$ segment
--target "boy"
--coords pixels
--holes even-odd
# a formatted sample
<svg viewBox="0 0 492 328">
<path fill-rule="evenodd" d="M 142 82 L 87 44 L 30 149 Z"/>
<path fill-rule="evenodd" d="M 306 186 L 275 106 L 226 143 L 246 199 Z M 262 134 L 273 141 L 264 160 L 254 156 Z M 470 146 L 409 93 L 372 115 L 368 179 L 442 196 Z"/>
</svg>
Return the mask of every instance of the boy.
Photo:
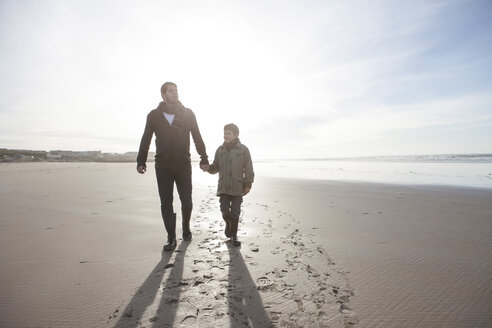
<svg viewBox="0 0 492 328">
<path fill-rule="evenodd" d="M 237 126 L 231 123 L 224 126 L 224 143 L 217 149 L 213 163 L 209 167 L 208 172 L 211 174 L 219 173 L 219 178 L 217 194 L 220 198 L 220 209 L 224 220 L 226 224 L 225 231 L 225 235 L 230 238 L 234 246 L 238 246 L 242 244 L 237 237 L 237 233 L 242 200 L 244 195 L 248 194 L 254 180 L 254 173 L 250 153 L 247 147 L 239 142 L 239 130 Z"/>
</svg>

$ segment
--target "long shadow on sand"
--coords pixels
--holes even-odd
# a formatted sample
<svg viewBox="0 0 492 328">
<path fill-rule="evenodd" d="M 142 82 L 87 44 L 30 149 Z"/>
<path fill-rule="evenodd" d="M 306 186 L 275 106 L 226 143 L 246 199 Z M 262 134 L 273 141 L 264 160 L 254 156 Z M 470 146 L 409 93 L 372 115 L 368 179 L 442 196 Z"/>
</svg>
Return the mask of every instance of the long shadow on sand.
<svg viewBox="0 0 492 328">
<path fill-rule="evenodd" d="M 184 258 L 189 242 L 185 242 L 180 244 L 179 248 L 175 251 L 176 255 L 174 261 L 174 265 L 169 263 L 174 252 L 167 252 L 163 251 L 161 259 L 151 272 L 145 281 L 135 294 L 123 312 L 120 318 L 114 327 L 116 328 L 131 327 L 135 327 L 143 322 L 143 316 L 147 308 L 153 304 L 162 282 L 165 272 L 168 268 L 172 268 L 165 286 L 161 303 L 157 312 L 150 320 L 154 322 L 154 326 L 166 327 L 166 322 L 171 327 L 175 317 L 177 309 L 177 302 L 173 300 L 179 300 L 179 288 L 175 288 L 183 274 L 183 266 Z M 174 289 L 171 300 L 169 296 L 165 295 L 167 291 Z"/>
<path fill-rule="evenodd" d="M 269 317 L 264 308 L 263 302 L 259 293 L 257 287 L 250 274 L 239 248 L 228 242 L 227 244 L 230 260 L 229 277 L 228 279 L 229 283 L 228 302 L 230 322 L 230 327 L 272 327 L 273 325 Z"/>
<path fill-rule="evenodd" d="M 191 242 L 182 242 L 176 252 L 177 253 L 174 262 L 174 266 L 169 275 L 163 290 L 163 294 L 158 308 L 155 315 L 152 319 L 153 323 L 152 327 L 173 327 L 174 322 L 178 309 L 182 287 L 181 282 L 183 277 L 184 261 L 187 248 Z"/>
</svg>

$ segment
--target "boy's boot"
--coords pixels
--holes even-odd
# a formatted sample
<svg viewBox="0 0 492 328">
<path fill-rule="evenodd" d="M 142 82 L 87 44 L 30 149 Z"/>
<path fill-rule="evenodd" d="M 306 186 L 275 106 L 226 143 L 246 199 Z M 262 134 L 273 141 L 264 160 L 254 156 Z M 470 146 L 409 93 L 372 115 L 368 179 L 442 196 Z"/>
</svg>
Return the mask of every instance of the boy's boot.
<svg viewBox="0 0 492 328">
<path fill-rule="evenodd" d="M 190 223 L 191 213 L 184 213 L 184 211 L 182 211 L 182 230 L 183 240 L 186 241 L 191 241 L 192 239 L 192 234 L 190 228 Z"/>
<path fill-rule="evenodd" d="M 231 223 L 230 212 L 223 212 L 222 215 L 223 219 L 225 222 L 225 228 L 224 232 L 226 237 L 231 237 Z"/>
<path fill-rule="evenodd" d="M 232 218 L 230 219 L 231 225 L 231 240 L 234 246 L 240 246 L 241 244 L 242 243 L 238 240 L 237 235 L 239 219 L 237 218 Z"/>
<path fill-rule="evenodd" d="M 165 245 L 164 246 L 164 250 L 167 251 L 173 250 L 176 246 L 176 235 L 175 231 L 176 227 L 176 215 L 177 214 L 174 213 L 167 215 L 164 218 L 164 223 L 168 236 L 167 244 Z"/>
</svg>

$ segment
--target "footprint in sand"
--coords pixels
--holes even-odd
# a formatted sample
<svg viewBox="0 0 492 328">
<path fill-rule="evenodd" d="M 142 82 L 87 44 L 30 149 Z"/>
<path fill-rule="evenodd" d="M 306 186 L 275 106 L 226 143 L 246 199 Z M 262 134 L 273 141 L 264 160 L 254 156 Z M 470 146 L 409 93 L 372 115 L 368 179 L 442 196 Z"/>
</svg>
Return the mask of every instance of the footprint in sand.
<svg viewBox="0 0 492 328">
<path fill-rule="evenodd" d="M 193 315 L 187 315 L 181 322 L 180 324 L 187 326 L 194 325 L 192 324 L 196 323 L 197 317 Z"/>
<path fill-rule="evenodd" d="M 253 243 L 252 243 L 250 244 L 249 245 L 249 249 L 253 252 L 259 252 L 259 246 Z"/>
<path fill-rule="evenodd" d="M 273 281 L 266 277 L 261 277 L 256 280 L 257 290 L 263 291 L 270 290 L 276 290 L 276 286 L 274 282 Z"/>
</svg>

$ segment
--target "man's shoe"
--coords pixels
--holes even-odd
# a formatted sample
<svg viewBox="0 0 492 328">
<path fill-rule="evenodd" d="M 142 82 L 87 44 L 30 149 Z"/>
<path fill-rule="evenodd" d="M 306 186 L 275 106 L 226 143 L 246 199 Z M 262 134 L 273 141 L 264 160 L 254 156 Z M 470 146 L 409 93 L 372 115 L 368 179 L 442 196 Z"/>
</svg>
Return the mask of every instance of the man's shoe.
<svg viewBox="0 0 492 328">
<path fill-rule="evenodd" d="M 231 240 L 233 245 L 236 246 L 240 246 L 241 244 L 242 243 L 238 240 L 237 235 L 232 235 Z"/>
<path fill-rule="evenodd" d="M 185 232 L 187 233 L 183 233 L 183 240 L 186 241 L 191 241 L 192 239 L 192 233 L 190 232 Z"/>
<path fill-rule="evenodd" d="M 168 240 L 167 244 L 163 246 L 164 251 L 171 251 L 175 249 L 177 244 L 176 240 L 174 237 L 172 240 Z"/>
</svg>

